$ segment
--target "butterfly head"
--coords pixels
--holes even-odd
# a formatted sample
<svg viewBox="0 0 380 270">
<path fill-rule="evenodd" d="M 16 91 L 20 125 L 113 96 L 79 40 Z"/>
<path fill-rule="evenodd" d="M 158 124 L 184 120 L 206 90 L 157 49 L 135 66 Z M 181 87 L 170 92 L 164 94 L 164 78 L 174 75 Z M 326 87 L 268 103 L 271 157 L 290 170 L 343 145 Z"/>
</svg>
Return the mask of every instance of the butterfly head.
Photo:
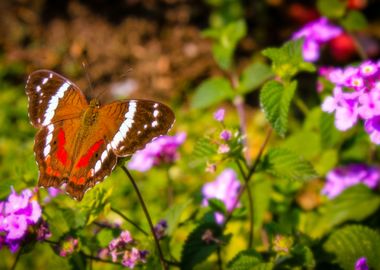
<svg viewBox="0 0 380 270">
<path fill-rule="evenodd" d="M 92 99 L 90 102 L 89 106 L 92 108 L 100 108 L 100 103 L 98 99 Z"/>
</svg>

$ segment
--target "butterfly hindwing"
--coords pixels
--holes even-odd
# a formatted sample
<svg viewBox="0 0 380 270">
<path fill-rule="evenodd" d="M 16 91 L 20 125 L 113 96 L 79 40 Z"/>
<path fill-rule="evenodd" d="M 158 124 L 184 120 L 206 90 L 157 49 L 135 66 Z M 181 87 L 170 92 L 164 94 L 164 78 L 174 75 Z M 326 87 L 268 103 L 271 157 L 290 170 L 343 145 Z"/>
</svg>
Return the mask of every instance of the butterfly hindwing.
<svg viewBox="0 0 380 270">
<path fill-rule="evenodd" d="M 175 118 L 172 110 L 165 105 L 154 101 L 144 100 L 127 100 L 123 101 L 119 101 L 108 104 L 100 108 L 99 115 L 100 121 L 106 123 L 108 132 L 107 135 L 114 153 L 118 156 L 127 156 L 132 154 L 136 151 L 143 148 L 149 142 L 161 135 L 166 134 L 173 124 Z"/>
<path fill-rule="evenodd" d="M 67 79 L 54 72 L 47 70 L 39 70 L 30 74 L 26 86 L 26 91 L 29 102 L 29 117 L 32 124 L 36 127 L 46 126 L 54 122 L 72 118 L 79 117 L 81 113 L 88 105 L 86 98 L 78 87 Z"/>
</svg>

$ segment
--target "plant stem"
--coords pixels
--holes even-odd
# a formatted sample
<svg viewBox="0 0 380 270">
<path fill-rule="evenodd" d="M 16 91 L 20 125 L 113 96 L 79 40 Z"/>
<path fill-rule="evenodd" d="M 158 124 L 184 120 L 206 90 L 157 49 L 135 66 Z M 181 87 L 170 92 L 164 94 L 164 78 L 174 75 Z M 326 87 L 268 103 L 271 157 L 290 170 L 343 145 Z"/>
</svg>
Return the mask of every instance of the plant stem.
<svg viewBox="0 0 380 270">
<path fill-rule="evenodd" d="M 87 254 L 83 252 L 80 252 L 84 257 L 88 259 L 97 261 L 110 264 L 120 265 L 121 264 L 117 262 L 113 262 L 112 260 L 105 260 L 95 256 Z"/>
<path fill-rule="evenodd" d="M 161 265 L 164 270 L 168 269 L 168 266 L 166 261 L 164 258 L 163 253 L 160 246 L 159 241 L 155 233 L 153 224 L 149 213 L 143 198 L 135 181 L 132 176 L 128 170 L 125 166 L 120 166 L 127 175 L 132 184 L 139 199 L 140 203 L 142 207 L 147 220 L 148 221 L 151 232 L 154 238 L 155 243 L 158 251 Z"/>
<path fill-rule="evenodd" d="M 272 128 L 270 127 L 267 132 L 266 137 L 263 143 L 260 148 L 259 152 L 256 158 L 254 163 L 250 169 L 247 176 L 247 180 L 239 191 L 237 195 L 237 198 L 233 205 L 232 209 L 235 209 L 241 197 L 244 192 L 248 187 L 249 182 L 258 165 L 264 150 L 269 141 L 272 132 Z M 225 226 L 230 219 L 231 219 L 233 211 L 229 212 L 226 218 L 223 226 Z"/>
<path fill-rule="evenodd" d="M 172 206 L 173 202 L 173 182 L 169 172 L 169 167 L 166 168 L 167 180 L 167 201 L 168 207 Z"/>
<path fill-rule="evenodd" d="M 217 254 L 218 268 L 219 270 L 223 270 L 222 263 L 221 253 L 221 249 L 219 246 L 217 249 Z"/>
<path fill-rule="evenodd" d="M 133 221 L 126 216 L 120 211 L 112 207 L 111 206 L 111 211 L 112 211 L 118 214 L 119 215 L 124 219 L 135 227 L 141 232 L 145 235 L 146 235 L 147 237 L 148 233 Z"/>
<path fill-rule="evenodd" d="M 11 270 L 15 270 L 18 262 L 21 256 L 21 254 L 23 250 L 23 246 L 21 246 L 21 247 L 17 254 L 14 262 L 11 268 L 9 269 Z"/>
<path fill-rule="evenodd" d="M 361 59 L 364 60 L 368 59 L 368 56 L 363 47 L 360 43 L 356 35 L 352 33 L 349 33 L 350 36 L 354 42 L 354 44 Z"/>
<path fill-rule="evenodd" d="M 303 100 L 298 97 L 297 96 L 294 100 L 296 105 L 301 112 L 305 115 L 307 115 L 309 113 L 309 109 L 308 108 L 304 102 Z"/>
</svg>

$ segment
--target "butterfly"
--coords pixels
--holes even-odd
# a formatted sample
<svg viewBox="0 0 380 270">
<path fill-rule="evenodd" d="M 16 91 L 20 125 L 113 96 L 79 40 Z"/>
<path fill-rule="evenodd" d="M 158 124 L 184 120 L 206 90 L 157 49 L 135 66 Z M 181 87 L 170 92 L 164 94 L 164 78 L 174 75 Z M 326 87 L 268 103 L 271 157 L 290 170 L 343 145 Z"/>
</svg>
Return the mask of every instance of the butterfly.
<svg viewBox="0 0 380 270">
<path fill-rule="evenodd" d="M 38 185 L 44 187 L 53 187 L 58 188 L 65 184 L 66 192 L 75 199 L 79 201 L 83 198 L 84 193 L 111 173 L 117 163 L 118 158 L 131 155 L 158 136 L 166 134 L 173 125 L 175 118 L 173 111 L 165 105 L 156 101 L 131 99 L 117 101 L 101 106 L 98 100 L 94 99 L 88 102 L 84 94 L 76 85 L 66 78 L 50 70 L 37 70 L 29 75 L 26 85 L 26 92 L 28 99 L 28 113 L 31 124 L 38 129 L 35 139 L 34 150 L 36 161 L 39 168 L 39 176 Z"/>
</svg>

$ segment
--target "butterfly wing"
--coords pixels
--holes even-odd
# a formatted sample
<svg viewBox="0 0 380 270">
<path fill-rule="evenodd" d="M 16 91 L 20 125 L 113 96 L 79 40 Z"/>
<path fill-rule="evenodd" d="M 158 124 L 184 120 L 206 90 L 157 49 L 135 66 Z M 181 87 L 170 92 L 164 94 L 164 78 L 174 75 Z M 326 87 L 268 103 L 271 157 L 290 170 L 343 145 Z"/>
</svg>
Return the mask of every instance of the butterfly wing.
<svg viewBox="0 0 380 270">
<path fill-rule="evenodd" d="M 153 101 L 139 100 L 127 100 L 125 101 L 117 101 L 100 108 L 96 115 L 97 120 L 94 125 L 90 126 L 84 139 L 77 153 L 72 154 L 76 157 L 68 179 L 66 188 L 66 192 L 78 200 L 81 200 L 86 190 L 92 187 L 111 173 L 117 163 L 117 157 L 125 156 L 133 154 L 137 150 L 143 148 L 147 143 L 156 137 L 167 133 L 174 121 L 174 114 L 167 106 Z"/>
<path fill-rule="evenodd" d="M 29 104 L 29 117 L 33 126 L 38 127 L 45 126 L 58 121 L 79 117 L 83 111 L 88 105 L 86 98 L 78 87 L 67 79 L 52 71 L 46 70 L 38 70 L 32 73 L 31 73 L 27 81 L 26 88 Z"/>
<path fill-rule="evenodd" d="M 170 108 L 163 104 L 158 102 L 146 100 L 126 100 L 111 103 L 100 108 L 99 115 L 99 121 L 106 123 L 107 133 L 107 137 L 110 143 L 111 148 L 116 155 L 122 157 L 130 155 L 136 151 L 145 147 L 146 144 L 159 136 L 166 134 L 173 125 L 175 118 L 174 114 Z"/>
</svg>

